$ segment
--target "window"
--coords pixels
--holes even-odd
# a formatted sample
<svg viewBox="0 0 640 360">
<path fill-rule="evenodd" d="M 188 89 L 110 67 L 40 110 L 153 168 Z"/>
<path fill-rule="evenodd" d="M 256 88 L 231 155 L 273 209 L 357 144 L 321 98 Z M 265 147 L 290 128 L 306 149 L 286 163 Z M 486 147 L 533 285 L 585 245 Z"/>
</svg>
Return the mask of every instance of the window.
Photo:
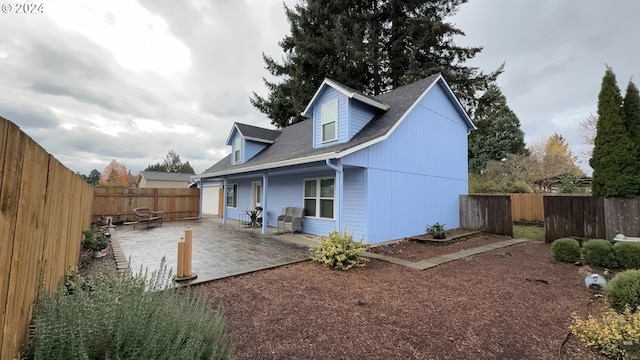
<svg viewBox="0 0 640 360">
<path fill-rule="evenodd" d="M 304 185 L 304 204 L 306 216 L 313 217 L 330 219 L 334 219 L 334 196 L 335 178 L 320 178 L 318 179 L 306 179 Z"/>
<path fill-rule="evenodd" d="M 233 208 L 237 208 L 238 189 L 238 185 L 236 184 L 229 184 L 228 186 L 227 184 L 226 195 L 226 206 L 229 207 Z"/>
<path fill-rule="evenodd" d="M 326 142 L 333 141 L 337 139 L 337 130 L 338 108 L 338 102 L 337 100 L 330 103 L 323 105 L 321 110 L 322 142 Z"/>
<path fill-rule="evenodd" d="M 234 162 L 236 163 L 241 162 L 241 144 L 242 144 L 240 136 L 236 135 L 233 145 L 234 158 Z"/>
</svg>

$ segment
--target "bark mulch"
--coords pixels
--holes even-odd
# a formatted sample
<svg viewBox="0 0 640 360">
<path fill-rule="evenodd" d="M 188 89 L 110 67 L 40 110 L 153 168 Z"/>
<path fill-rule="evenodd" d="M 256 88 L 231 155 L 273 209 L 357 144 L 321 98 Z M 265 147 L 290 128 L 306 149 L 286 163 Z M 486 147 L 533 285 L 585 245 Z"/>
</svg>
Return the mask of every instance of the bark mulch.
<svg viewBox="0 0 640 360">
<path fill-rule="evenodd" d="M 587 348 L 568 332 L 572 312 L 584 317 L 588 314 L 598 315 L 605 307 L 602 298 L 595 296 L 582 283 L 588 269 L 557 263 L 552 259 L 549 245 L 537 241 L 501 249 L 420 271 L 377 260 L 370 260 L 365 267 L 344 272 L 334 271 L 310 261 L 214 281 L 198 286 L 208 295 L 213 306 L 221 306 L 225 311 L 228 331 L 232 332 L 238 359 L 535 359 L 601 360 L 605 358 Z M 116 271 L 113 253 L 109 247 L 108 256 L 92 260 L 90 251 L 82 251 L 79 268 L 87 276 Z M 450 252 L 459 251 L 471 239 L 445 246 L 420 245 L 424 248 L 446 249 Z"/>
<path fill-rule="evenodd" d="M 424 240 L 417 240 L 414 238 L 403 240 L 389 244 L 369 248 L 367 251 L 408 261 L 418 261 L 477 247 L 509 239 L 510 237 L 487 234 L 482 234 L 468 238 L 445 245 L 428 241 L 427 236 L 423 236 Z M 468 234 L 468 231 L 458 231 L 447 234 L 449 240 L 455 236 Z"/>
<path fill-rule="evenodd" d="M 239 359 L 582 359 L 604 359 L 580 343 L 568 330 L 572 313 L 598 315 L 604 307 L 602 298 L 596 297 L 583 285 L 584 269 L 553 261 L 549 245 L 539 242 L 529 242 L 455 261 L 422 271 L 372 259 L 365 267 L 344 272 L 331 270 L 311 261 L 233 277 L 204 284 L 198 287 L 207 293 L 213 306 L 221 306 L 225 311 L 228 329 L 232 334 Z"/>
</svg>

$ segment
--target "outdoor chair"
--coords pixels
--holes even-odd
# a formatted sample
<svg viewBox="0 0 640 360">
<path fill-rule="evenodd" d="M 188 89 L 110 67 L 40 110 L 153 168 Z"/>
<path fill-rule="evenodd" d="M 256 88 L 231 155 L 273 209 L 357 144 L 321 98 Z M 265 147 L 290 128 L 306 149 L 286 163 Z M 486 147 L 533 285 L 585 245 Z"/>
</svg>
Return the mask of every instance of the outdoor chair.
<svg viewBox="0 0 640 360">
<path fill-rule="evenodd" d="M 297 231 L 302 232 L 302 224 L 304 212 L 304 208 L 292 207 L 292 216 L 285 216 L 284 223 L 284 228 L 285 232 L 290 231 L 293 233 Z"/>
<path fill-rule="evenodd" d="M 277 220 L 277 224 L 278 232 L 284 232 L 285 230 L 284 223 L 287 216 L 291 217 L 293 215 L 292 212 L 293 207 L 284 207 L 286 208 L 282 208 L 281 215 L 278 216 Z"/>
<path fill-rule="evenodd" d="M 158 226 L 162 224 L 163 220 L 163 212 L 159 211 L 154 211 L 147 207 L 141 207 L 133 209 L 133 210 L 137 218 L 137 222 L 133 225 L 135 230 L 136 225 L 142 223 L 146 223 L 147 228 L 153 225 L 157 225 Z"/>
</svg>

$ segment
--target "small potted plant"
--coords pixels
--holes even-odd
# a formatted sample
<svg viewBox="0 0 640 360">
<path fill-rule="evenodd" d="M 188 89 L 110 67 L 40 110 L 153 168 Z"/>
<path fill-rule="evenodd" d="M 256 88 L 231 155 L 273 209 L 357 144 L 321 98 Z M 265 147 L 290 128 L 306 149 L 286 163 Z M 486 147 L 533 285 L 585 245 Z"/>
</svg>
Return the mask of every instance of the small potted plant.
<svg viewBox="0 0 640 360">
<path fill-rule="evenodd" d="M 444 224 L 441 224 L 437 222 L 436 223 L 430 226 L 428 224 L 426 230 L 428 234 L 433 235 L 431 236 L 435 239 L 445 239 L 446 237 L 444 226 Z"/>
<path fill-rule="evenodd" d="M 98 258 L 106 255 L 106 251 L 102 251 L 107 248 L 109 241 L 107 237 L 103 232 L 93 227 L 91 229 L 83 231 L 84 238 L 82 244 L 83 248 L 93 250 L 94 254 L 93 255 L 94 258 Z"/>
</svg>

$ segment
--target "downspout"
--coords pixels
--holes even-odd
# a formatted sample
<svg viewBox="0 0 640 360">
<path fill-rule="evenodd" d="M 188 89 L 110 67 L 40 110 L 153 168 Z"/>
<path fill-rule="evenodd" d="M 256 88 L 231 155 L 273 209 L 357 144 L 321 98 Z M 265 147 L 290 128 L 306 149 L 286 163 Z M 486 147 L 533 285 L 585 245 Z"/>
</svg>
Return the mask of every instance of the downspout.
<svg viewBox="0 0 640 360">
<path fill-rule="evenodd" d="M 265 171 L 262 175 L 262 184 L 261 205 L 263 210 L 262 211 L 262 234 L 266 234 L 267 232 L 267 210 L 268 206 L 267 201 L 268 174 Z"/>
<path fill-rule="evenodd" d="M 336 224 L 336 228 L 338 231 L 342 231 L 342 220 L 343 190 L 343 166 L 337 158 L 337 165 L 333 165 L 330 159 L 326 159 L 326 165 L 335 170 L 336 172 L 336 180 L 335 184 L 336 188 L 335 194 L 336 200 L 335 214 Z"/>
</svg>

